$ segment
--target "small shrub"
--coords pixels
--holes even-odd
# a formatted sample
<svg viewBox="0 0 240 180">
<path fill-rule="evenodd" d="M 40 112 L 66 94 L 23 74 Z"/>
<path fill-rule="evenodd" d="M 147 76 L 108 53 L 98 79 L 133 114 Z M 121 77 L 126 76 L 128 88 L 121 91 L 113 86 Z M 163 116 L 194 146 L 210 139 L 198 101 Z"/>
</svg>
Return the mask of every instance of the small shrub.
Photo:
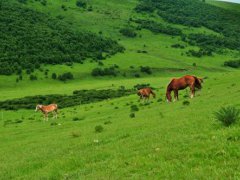
<svg viewBox="0 0 240 180">
<path fill-rule="evenodd" d="M 232 60 L 230 61 L 226 61 L 224 62 L 224 66 L 228 66 L 234 68 L 239 68 L 240 66 L 240 60 Z"/>
<path fill-rule="evenodd" d="M 219 121 L 222 122 L 223 125 L 228 126 L 229 126 L 234 123 L 240 119 L 240 110 L 232 106 L 227 106 L 229 107 L 223 107 L 218 111 L 213 114 L 215 114 L 215 118 Z"/>
<path fill-rule="evenodd" d="M 56 73 L 52 73 L 52 79 L 55 79 L 53 80 L 57 79 L 57 77 Z"/>
<path fill-rule="evenodd" d="M 139 109 L 137 105 L 131 105 L 131 111 L 134 112 L 139 111 Z"/>
<path fill-rule="evenodd" d="M 52 126 L 56 126 L 57 124 L 57 122 L 51 122 L 50 126 L 51 125 Z"/>
<path fill-rule="evenodd" d="M 95 128 L 95 132 L 97 133 L 101 133 L 103 130 L 104 129 L 103 126 L 99 125 L 98 124 Z"/>
<path fill-rule="evenodd" d="M 131 118 L 135 118 L 135 113 L 131 112 L 133 113 L 130 113 L 129 117 Z"/>
<path fill-rule="evenodd" d="M 160 98 L 156 101 L 159 102 L 163 102 L 163 100 L 164 99 Z"/>
<path fill-rule="evenodd" d="M 29 78 L 31 81 L 37 80 L 37 76 L 31 74 Z"/>
<path fill-rule="evenodd" d="M 151 68 L 147 66 L 143 67 L 145 66 L 141 66 L 140 69 L 141 72 L 149 74 L 152 74 Z"/>
<path fill-rule="evenodd" d="M 119 32 L 123 35 L 127 37 L 129 37 L 133 38 L 137 36 L 137 33 L 133 30 L 135 29 L 129 28 L 124 28 L 119 31 Z"/>
<path fill-rule="evenodd" d="M 112 122 L 110 121 L 105 121 L 104 123 L 105 125 L 110 124 L 112 124 Z"/>
<path fill-rule="evenodd" d="M 22 123 L 24 121 L 20 120 L 15 120 L 15 123 L 19 124 L 17 123 Z"/>
<path fill-rule="evenodd" d="M 136 84 L 135 86 L 134 84 L 134 89 L 138 89 L 138 90 L 143 88 L 150 87 L 150 84 Z"/>
<path fill-rule="evenodd" d="M 64 5 L 62 5 L 61 7 L 65 12 L 67 9 L 68 8 Z"/>
<path fill-rule="evenodd" d="M 177 48 L 184 49 L 186 47 L 184 45 L 180 44 L 174 44 L 170 46 L 173 48 Z"/>
<path fill-rule="evenodd" d="M 188 106 L 186 105 L 190 105 L 190 102 L 186 100 L 185 101 L 184 100 L 182 104 Z"/>
<path fill-rule="evenodd" d="M 75 117 L 71 120 L 76 121 L 81 121 L 85 119 L 85 117 Z"/>
<path fill-rule="evenodd" d="M 78 132 L 72 132 L 71 135 L 74 139 L 75 138 L 80 137 L 80 133 Z"/>
<path fill-rule="evenodd" d="M 63 73 L 63 74 L 58 76 L 58 79 L 61 81 L 71 80 L 75 78 L 74 77 L 72 73 L 70 72 L 66 72 L 68 73 Z"/>
<path fill-rule="evenodd" d="M 140 76 L 140 74 L 137 73 L 133 75 L 136 77 L 137 78 L 141 77 Z"/>
<path fill-rule="evenodd" d="M 87 8 L 87 4 L 85 0 L 77 0 L 76 5 L 77 6 L 81 8 L 85 8 L 83 9 Z"/>
</svg>

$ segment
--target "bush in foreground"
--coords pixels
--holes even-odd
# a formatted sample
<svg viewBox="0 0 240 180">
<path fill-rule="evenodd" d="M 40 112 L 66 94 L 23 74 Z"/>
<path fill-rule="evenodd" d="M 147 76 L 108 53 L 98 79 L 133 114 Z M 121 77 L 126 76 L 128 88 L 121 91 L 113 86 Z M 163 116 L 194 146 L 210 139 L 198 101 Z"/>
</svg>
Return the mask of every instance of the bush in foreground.
<svg viewBox="0 0 240 180">
<path fill-rule="evenodd" d="M 101 133 L 103 130 L 104 129 L 103 126 L 99 125 L 98 124 L 95 128 L 95 132 L 97 133 Z"/>
<path fill-rule="evenodd" d="M 222 107 L 219 111 L 215 112 L 215 118 L 219 121 L 225 126 L 229 126 L 234 123 L 238 121 L 240 118 L 240 110 L 236 108 L 233 106 L 230 106 L 226 107 Z"/>
</svg>

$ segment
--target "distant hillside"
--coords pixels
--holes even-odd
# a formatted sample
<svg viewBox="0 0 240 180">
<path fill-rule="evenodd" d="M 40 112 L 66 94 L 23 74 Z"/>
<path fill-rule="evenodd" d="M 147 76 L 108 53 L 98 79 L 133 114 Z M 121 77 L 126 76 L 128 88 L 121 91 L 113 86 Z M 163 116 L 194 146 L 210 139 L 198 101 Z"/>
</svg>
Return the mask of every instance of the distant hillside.
<svg viewBox="0 0 240 180">
<path fill-rule="evenodd" d="M 136 6 L 136 11 L 142 13 L 148 13 L 152 14 L 156 12 L 157 15 L 162 18 L 166 21 L 170 23 L 179 24 L 186 26 L 193 27 L 205 27 L 214 31 L 220 34 L 221 36 L 210 35 L 202 34 L 198 34 L 182 35 L 182 40 L 188 42 L 192 45 L 197 45 L 205 49 L 227 48 L 234 50 L 240 50 L 240 15 L 234 11 L 232 11 L 213 6 L 198 0 L 141 0 L 137 7 Z"/>
<path fill-rule="evenodd" d="M 89 32 L 76 32 L 69 28 L 69 25 L 61 21 L 61 17 L 58 19 L 54 19 L 42 13 L 31 10 L 18 3 L 6 1 L 0 1 L 0 32 L 1 36 L 0 41 L 0 74 L 11 74 L 15 72 L 21 73 L 22 69 L 28 69 L 32 71 L 43 63 L 50 64 L 58 64 L 66 62 L 82 62 L 85 58 L 102 59 L 108 56 L 124 50 L 117 42 L 110 39 L 107 39 Z"/>
<path fill-rule="evenodd" d="M 213 0 L 207 0 L 206 2 L 213 5 L 226 9 L 240 13 L 240 4 L 228 2 Z"/>
</svg>

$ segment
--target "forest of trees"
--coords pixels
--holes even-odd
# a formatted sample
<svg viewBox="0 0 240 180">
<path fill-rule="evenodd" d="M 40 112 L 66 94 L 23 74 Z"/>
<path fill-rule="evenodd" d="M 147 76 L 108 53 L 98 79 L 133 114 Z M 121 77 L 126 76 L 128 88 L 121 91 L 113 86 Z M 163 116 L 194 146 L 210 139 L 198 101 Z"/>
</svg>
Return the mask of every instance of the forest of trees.
<svg viewBox="0 0 240 180">
<path fill-rule="evenodd" d="M 69 25 L 58 19 L 53 19 L 42 13 L 25 8 L 21 3 L 16 3 L 4 1 L 0 1 L 0 32 L 1 36 L 0 41 L 0 74 L 8 75 L 19 72 L 22 72 L 22 69 L 27 69 L 32 72 L 34 69 L 38 68 L 43 64 L 59 64 L 67 62 L 82 62 L 85 58 L 102 59 L 104 54 L 108 56 L 120 52 L 124 51 L 124 48 L 117 43 L 117 42 L 110 39 L 101 37 L 95 34 L 88 32 L 75 32 L 68 27 Z"/>
<path fill-rule="evenodd" d="M 180 24 L 191 27 L 199 27 L 203 26 L 216 32 L 221 33 L 222 37 L 210 35 L 202 34 L 190 34 L 189 36 L 183 35 L 182 39 L 190 43 L 201 47 L 202 48 L 211 48 L 211 50 L 218 48 L 227 48 L 235 50 L 240 50 L 240 16 L 234 12 L 227 10 L 214 6 L 208 4 L 198 0 L 140 0 L 140 2 L 135 9 L 137 12 L 150 13 L 156 12 L 161 18 L 170 23 Z"/>
<path fill-rule="evenodd" d="M 178 36 L 176 35 L 181 35 L 182 33 L 181 29 L 175 28 L 169 25 L 167 26 L 157 22 L 150 20 L 137 19 L 135 20 L 131 20 L 134 22 L 140 25 L 139 26 L 138 28 L 142 28 L 147 29 L 153 32 L 154 33 L 161 33 L 169 35 Z"/>
</svg>

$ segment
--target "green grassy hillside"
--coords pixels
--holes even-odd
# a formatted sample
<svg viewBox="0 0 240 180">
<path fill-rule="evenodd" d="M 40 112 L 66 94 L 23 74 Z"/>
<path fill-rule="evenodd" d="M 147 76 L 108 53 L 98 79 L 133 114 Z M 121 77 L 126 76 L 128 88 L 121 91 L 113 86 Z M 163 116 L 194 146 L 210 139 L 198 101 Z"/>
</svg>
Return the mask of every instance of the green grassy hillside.
<svg viewBox="0 0 240 180">
<path fill-rule="evenodd" d="M 10 75 L 0 75 L 0 179 L 236 179 L 240 179 L 238 160 L 240 156 L 240 121 L 226 128 L 216 119 L 214 113 L 222 107 L 231 106 L 240 109 L 240 93 L 238 61 L 240 56 L 239 47 L 239 15 L 236 6 L 208 2 L 175 0 L 172 4 L 164 0 L 155 1 L 135 0 L 131 1 L 103 0 L 79 1 L 87 4 L 77 6 L 76 0 L 13 0 L 0 2 L 1 15 L 0 19 L 1 31 L 4 36 L 0 36 L 1 46 L 0 68 L 4 73 L 7 68 L 12 69 Z M 172 78 L 182 76 L 188 74 L 192 74 L 204 78 L 203 89 L 196 92 L 196 98 L 189 99 L 189 89 L 180 91 L 179 101 L 172 103 L 166 103 L 165 95 L 166 87 Z M 59 103 L 59 118 L 45 122 L 41 112 L 34 112 L 36 103 L 52 103 Z M 141 84 L 148 84 L 153 87 L 157 97 L 147 102 L 139 101 L 135 86 Z M 69 46 L 68 53 L 50 46 L 53 42 L 58 40 Z M 63 80 L 59 78 L 65 73 L 73 74 L 73 78 Z M 233 67 L 224 66 L 228 60 L 234 60 Z M 178 17 L 178 21 L 173 22 L 171 18 L 167 19 L 169 15 Z M 15 29 L 4 25 L 9 20 Z M 59 55 L 71 57 L 62 61 Z M 47 56 L 52 56 L 53 60 L 43 61 Z M 70 38 L 65 42 L 66 31 Z M 184 18 L 189 24 L 181 23 Z M 223 23 L 222 17 L 228 13 Z M 31 68 L 36 61 L 37 67 Z M 15 60 L 19 63 L 14 67 Z M 21 66 L 27 63 L 31 66 Z M 76 55 L 75 60 L 71 55 Z M 29 52 L 33 49 L 33 55 Z M 34 19 L 37 23 L 33 24 Z"/>
</svg>

